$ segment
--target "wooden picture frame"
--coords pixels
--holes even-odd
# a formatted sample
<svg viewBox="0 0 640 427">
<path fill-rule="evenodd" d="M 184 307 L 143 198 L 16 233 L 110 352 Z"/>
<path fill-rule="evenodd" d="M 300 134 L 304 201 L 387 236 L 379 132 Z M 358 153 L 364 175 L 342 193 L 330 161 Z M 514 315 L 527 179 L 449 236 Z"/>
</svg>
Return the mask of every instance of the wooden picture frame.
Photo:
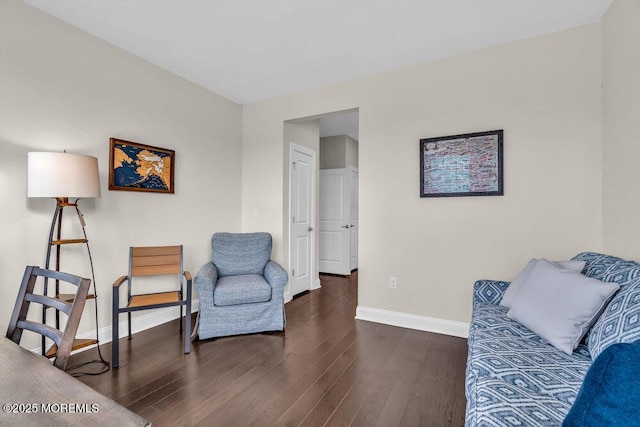
<svg viewBox="0 0 640 427">
<path fill-rule="evenodd" d="M 174 193 L 175 151 L 110 137 L 109 158 L 109 190 L 166 193 Z"/>
<path fill-rule="evenodd" d="M 504 195 L 503 182 L 503 130 L 490 131 L 422 139 L 420 141 L 420 197 L 496 196 Z"/>
</svg>

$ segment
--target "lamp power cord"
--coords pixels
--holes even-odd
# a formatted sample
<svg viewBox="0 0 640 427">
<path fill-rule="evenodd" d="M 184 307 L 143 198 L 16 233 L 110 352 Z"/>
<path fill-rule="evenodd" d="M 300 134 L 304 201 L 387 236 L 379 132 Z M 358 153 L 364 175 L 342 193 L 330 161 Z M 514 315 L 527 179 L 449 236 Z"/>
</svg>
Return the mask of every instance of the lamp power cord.
<svg viewBox="0 0 640 427">
<path fill-rule="evenodd" d="M 70 371 L 90 364 L 99 363 L 103 365 L 102 371 L 97 372 L 77 372 L 71 373 L 72 376 L 77 377 L 88 375 L 100 375 L 107 372 L 111 369 L 109 362 L 105 360 L 102 354 L 100 346 L 99 333 L 98 300 L 97 286 L 96 285 L 95 274 L 92 256 L 85 228 L 86 224 L 83 215 L 77 205 L 78 200 L 76 200 L 75 208 L 82 227 L 82 230 L 86 244 L 89 260 L 93 285 L 94 300 L 94 309 L 96 324 L 96 346 L 99 358 L 97 359 L 78 364 L 66 369 Z"/>
</svg>

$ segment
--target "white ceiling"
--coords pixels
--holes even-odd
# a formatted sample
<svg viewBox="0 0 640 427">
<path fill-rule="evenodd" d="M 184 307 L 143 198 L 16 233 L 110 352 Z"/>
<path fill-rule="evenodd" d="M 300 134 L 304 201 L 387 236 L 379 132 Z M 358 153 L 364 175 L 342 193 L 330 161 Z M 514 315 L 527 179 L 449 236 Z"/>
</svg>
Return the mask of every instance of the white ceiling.
<svg viewBox="0 0 640 427">
<path fill-rule="evenodd" d="M 24 0 L 25 2 L 210 90 L 239 103 L 246 103 L 403 67 L 436 58 L 571 27 L 599 20 L 613 0 L 84 0 Z"/>
</svg>

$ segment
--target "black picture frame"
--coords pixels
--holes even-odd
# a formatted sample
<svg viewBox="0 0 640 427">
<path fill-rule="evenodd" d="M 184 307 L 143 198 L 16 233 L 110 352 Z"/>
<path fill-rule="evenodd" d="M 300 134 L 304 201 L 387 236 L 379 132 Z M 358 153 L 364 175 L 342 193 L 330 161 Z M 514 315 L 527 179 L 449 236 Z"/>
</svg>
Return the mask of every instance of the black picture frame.
<svg viewBox="0 0 640 427">
<path fill-rule="evenodd" d="M 488 131 L 420 139 L 420 198 L 441 197 L 490 196 L 504 196 L 503 157 L 503 130 L 492 130 Z"/>
</svg>

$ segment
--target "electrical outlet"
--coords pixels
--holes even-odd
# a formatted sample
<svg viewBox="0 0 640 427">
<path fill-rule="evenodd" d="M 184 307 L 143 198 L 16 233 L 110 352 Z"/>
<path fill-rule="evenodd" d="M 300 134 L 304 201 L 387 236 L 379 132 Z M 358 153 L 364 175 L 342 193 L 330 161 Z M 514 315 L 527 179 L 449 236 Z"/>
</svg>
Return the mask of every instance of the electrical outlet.
<svg viewBox="0 0 640 427">
<path fill-rule="evenodd" d="M 389 282 L 389 287 L 392 289 L 396 289 L 397 287 L 397 278 L 395 277 L 390 277 Z"/>
</svg>

